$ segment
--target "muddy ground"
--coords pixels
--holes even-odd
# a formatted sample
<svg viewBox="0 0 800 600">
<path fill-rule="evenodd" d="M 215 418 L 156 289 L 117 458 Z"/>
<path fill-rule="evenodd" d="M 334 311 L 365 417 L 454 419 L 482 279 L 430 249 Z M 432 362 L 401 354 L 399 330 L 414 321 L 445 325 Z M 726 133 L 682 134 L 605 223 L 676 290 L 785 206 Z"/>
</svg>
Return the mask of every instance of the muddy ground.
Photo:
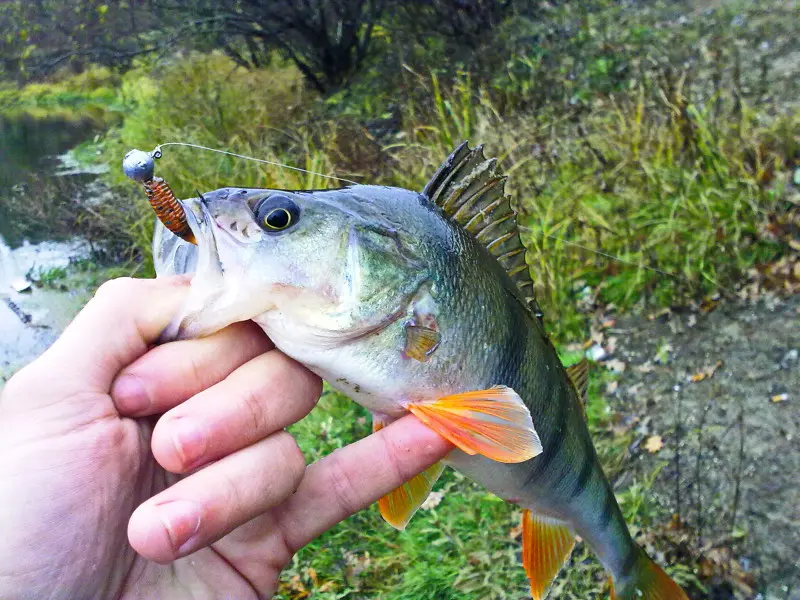
<svg viewBox="0 0 800 600">
<path fill-rule="evenodd" d="M 700 311 L 667 312 L 651 318 L 621 317 L 603 332 L 607 339 L 616 338 L 616 347 L 606 366 L 622 371 L 618 383 L 609 385 L 612 406 L 619 411 L 620 426 L 633 428 L 636 440 L 630 448 L 633 465 L 617 484 L 621 489 L 658 471 L 653 486 L 661 520 L 674 514 L 673 525 L 659 533 L 673 552 L 691 554 L 709 577 L 708 598 L 800 599 L 800 360 L 800 296 L 781 299 L 762 298 L 752 303 L 739 302 L 723 303 L 707 314 Z"/>
</svg>

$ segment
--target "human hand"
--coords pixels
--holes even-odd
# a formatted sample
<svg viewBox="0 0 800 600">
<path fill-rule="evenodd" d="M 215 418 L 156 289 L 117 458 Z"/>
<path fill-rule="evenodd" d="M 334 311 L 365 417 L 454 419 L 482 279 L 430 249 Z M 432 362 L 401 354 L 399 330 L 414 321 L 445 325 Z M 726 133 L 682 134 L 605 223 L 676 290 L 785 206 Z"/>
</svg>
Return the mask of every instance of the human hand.
<svg viewBox="0 0 800 600">
<path fill-rule="evenodd" d="M 298 549 L 341 520 L 368 505 L 447 454 L 450 445 L 411 415 L 307 467 L 295 442 L 283 428 L 307 415 L 320 395 L 320 380 L 277 350 L 254 323 L 239 323 L 207 338 L 151 346 L 183 302 L 188 288 L 186 279 L 167 280 L 116 280 L 105 284 L 49 350 L 7 382 L 0 399 L 0 598 L 81 598 L 236 598 L 270 597 L 276 590 L 279 574 Z"/>
</svg>

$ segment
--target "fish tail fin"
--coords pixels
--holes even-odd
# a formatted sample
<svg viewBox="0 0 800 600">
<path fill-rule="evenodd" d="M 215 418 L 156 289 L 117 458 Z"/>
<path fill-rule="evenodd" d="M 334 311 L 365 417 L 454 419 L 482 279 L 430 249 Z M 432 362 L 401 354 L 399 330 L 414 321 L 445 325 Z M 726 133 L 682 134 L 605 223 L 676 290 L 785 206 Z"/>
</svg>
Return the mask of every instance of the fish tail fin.
<svg viewBox="0 0 800 600">
<path fill-rule="evenodd" d="M 648 557 L 644 551 L 637 546 L 634 551 L 635 555 L 632 566 L 627 569 L 627 573 L 612 577 L 611 586 L 611 600 L 688 600 L 686 593 L 668 576 L 664 570 Z"/>
</svg>

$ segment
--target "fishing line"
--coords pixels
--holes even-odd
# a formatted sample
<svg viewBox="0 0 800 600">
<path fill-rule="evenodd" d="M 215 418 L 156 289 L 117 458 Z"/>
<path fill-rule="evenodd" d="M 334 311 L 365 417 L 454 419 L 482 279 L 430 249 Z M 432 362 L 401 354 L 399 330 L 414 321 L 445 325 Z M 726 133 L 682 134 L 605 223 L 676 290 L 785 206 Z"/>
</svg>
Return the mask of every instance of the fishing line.
<svg viewBox="0 0 800 600">
<path fill-rule="evenodd" d="M 683 276 L 673 273 L 667 272 L 657 268 L 648 265 L 626 260 L 618 257 L 580 244 L 555 235 L 543 232 L 539 232 L 544 236 L 564 243 L 571 246 L 581 249 L 627 265 L 652 271 L 662 275 L 670 277 L 684 281 L 693 285 L 695 282 Z M 534 229 L 524 226 L 518 225 L 519 229 L 529 232 L 536 233 Z M 720 285 L 721 289 L 728 290 Z"/>
<path fill-rule="evenodd" d="M 162 148 L 169 146 L 182 146 L 221 154 L 233 157 L 287 169 L 337 181 L 341 181 L 349 184 L 358 185 L 358 182 L 341 177 L 320 173 L 274 161 L 270 161 L 215 148 L 208 147 L 196 144 L 179 142 L 168 142 L 157 145 L 151 154 L 156 160 L 162 156 Z M 669 277 L 684 281 L 694 286 L 695 282 L 681 275 L 664 271 L 655 267 L 626 260 L 618 257 L 580 244 L 552 234 L 541 232 L 544 236 L 564 243 L 626 265 L 645 269 Z M 519 225 L 520 229 L 535 233 L 533 229 Z M 732 293 L 726 288 L 717 283 L 722 290 Z"/>
<path fill-rule="evenodd" d="M 266 160 L 227 151 L 220 149 L 212 148 L 190 143 L 172 142 L 167 143 L 159 144 L 155 147 L 152 153 L 153 158 L 160 158 L 162 154 L 161 149 L 167 146 L 181 146 L 208 151 L 243 159 L 288 169 L 330 179 L 344 182 L 358 186 L 358 182 L 336 176 L 319 173 L 273 161 Z"/>
</svg>

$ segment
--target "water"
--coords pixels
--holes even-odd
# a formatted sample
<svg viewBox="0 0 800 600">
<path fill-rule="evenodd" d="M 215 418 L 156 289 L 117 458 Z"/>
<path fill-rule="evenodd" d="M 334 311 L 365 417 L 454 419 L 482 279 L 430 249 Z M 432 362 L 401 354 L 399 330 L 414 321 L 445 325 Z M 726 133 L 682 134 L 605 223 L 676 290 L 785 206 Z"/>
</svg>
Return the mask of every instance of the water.
<svg viewBox="0 0 800 600">
<path fill-rule="evenodd" d="M 75 215 L 78 201 L 86 201 L 87 195 L 101 198 L 105 190 L 96 177 L 103 167 L 85 168 L 80 166 L 67 151 L 98 133 L 102 127 L 102 121 L 92 117 L 68 118 L 59 117 L 40 119 L 24 115 L 11 117 L 0 115 L 0 382 L 46 349 L 66 325 L 85 300 L 84 290 L 61 290 L 32 285 L 40 274 L 69 266 L 73 260 L 90 257 L 90 247 L 86 241 L 76 236 L 74 224 L 69 217 Z"/>
<path fill-rule="evenodd" d="M 90 115 L 71 118 L 59 117 L 37 118 L 24 114 L 11 116 L 0 114 L 0 235 L 10 247 L 15 248 L 27 240 L 33 243 L 49 240 L 64 240 L 73 236 L 75 227 L 72 219 L 77 213 L 77 203 L 96 183 L 97 169 L 81 168 L 67 152 L 82 142 L 90 140 L 104 128 L 103 120 Z"/>
</svg>

